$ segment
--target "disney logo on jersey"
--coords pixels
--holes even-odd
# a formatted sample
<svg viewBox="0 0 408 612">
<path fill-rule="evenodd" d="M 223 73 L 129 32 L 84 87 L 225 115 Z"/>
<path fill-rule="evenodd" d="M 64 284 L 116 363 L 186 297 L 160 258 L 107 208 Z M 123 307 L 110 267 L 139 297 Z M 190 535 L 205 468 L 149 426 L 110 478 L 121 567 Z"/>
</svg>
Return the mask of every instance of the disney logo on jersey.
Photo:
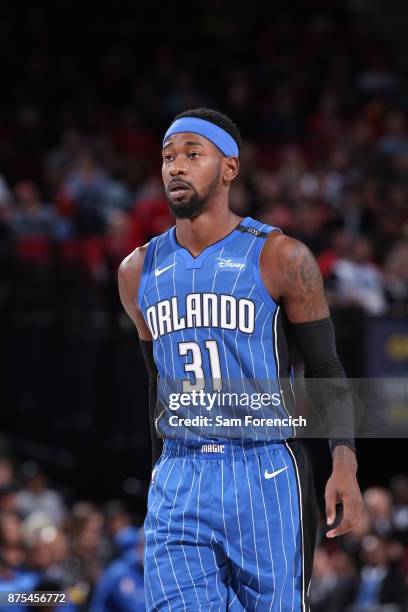
<svg viewBox="0 0 408 612">
<path fill-rule="evenodd" d="M 235 271 L 241 271 L 245 269 L 246 265 L 245 258 L 228 258 L 218 257 L 216 260 L 216 267 L 226 270 Z"/>
</svg>

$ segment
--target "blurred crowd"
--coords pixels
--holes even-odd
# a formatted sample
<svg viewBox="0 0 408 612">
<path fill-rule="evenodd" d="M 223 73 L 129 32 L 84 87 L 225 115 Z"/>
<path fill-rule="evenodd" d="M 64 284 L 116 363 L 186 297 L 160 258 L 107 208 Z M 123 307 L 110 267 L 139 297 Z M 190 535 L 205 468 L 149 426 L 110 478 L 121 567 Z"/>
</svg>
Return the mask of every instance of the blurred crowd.
<svg viewBox="0 0 408 612">
<path fill-rule="evenodd" d="M 404 612 L 408 605 L 408 480 L 407 476 L 397 475 L 392 478 L 388 489 L 381 487 L 370 487 L 364 493 L 364 509 L 362 517 L 356 529 L 350 534 L 329 543 L 323 536 L 315 554 L 313 577 L 310 590 L 310 595 L 313 612 L 378 612 L 382 611 L 397 612 Z"/>
<path fill-rule="evenodd" d="M 43 609 L 72 612 L 138 612 L 144 610 L 143 576 L 143 531 L 124 502 L 119 500 L 112 500 L 101 506 L 90 501 L 67 498 L 63 491 L 48 484 L 46 475 L 40 465 L 33 461 L 17 462 L 3 442 L 0 451 L 0 591 L 21 593 L 29 591 L 62 592 L 67 593 L 67 603 Z M 14 604 L 12 608 L 18 612 L 28 610 L 26 606 Z M 10 606 L 1 600 L 0 611 L 10 610 Z"/>
<path fill-rule="evenodd" d="M 139 522 L 121 500 L 111 500 L 103 505 L 67 497 L 61 489 L 50 485 L 42 467 L 33 461 L 16 462 L 4 445 L 0 453 L 0 591 L 66 591 L 71 605 L 54 609 L 76 612 L 136 612 L 144 610 L 143 579 L 143 532 Z M 404 612 L 407 604 L 408 574 L 408 477 L 399 475 L 392 477 L 389 488 L 371 487 L 364 492 L 364 512 L 359 524 L 352 534 L 328 541 L 322 529 L 314 561 L 314 571 L 310 592 L 312 612 Z M 10 609 L 0 605 L 0 612 Z"/>
</svg>

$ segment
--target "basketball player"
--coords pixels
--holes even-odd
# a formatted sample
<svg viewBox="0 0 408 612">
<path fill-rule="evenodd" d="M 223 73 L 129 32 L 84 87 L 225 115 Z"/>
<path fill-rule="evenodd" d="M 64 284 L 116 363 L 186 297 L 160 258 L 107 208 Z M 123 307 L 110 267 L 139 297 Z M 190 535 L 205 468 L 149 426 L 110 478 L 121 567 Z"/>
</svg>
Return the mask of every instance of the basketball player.
<svg viewBox="0 0 408 612">
<path fill-rule="evenodd" d="M 119 289 L 123 306 L 136 325 L 150 376 L 150 414 L 154 412 L 156 377 L 166 387 L 170 380 L 182 382 L 182 390 L 192 393 L 202 379 L 224 382 L 235 379 L 275 381 L 290 377 L 291 363 L 284 332 L 288 329 L 302 351 L 307 377 L 344 379 L 344 373 L 336 353 L 334 335 L 317 263 L 305 245 L 250 217 L 240 218 L 228 208 L 229 189 L 238 172 L 241 141 L 238 129 L 226 116 L 210 109 L 196 109 L 178 115 L 164 135 L 162 176 L 169 205 L 176 218 L 176 225 L 129 255 L 119 267 Z M 308 460 L 291 427 L 269 435 L 254 433 L 255 428 L 232 427 L 233 435 L 212 435 L 207 421 L 197 428 L 168 409 L 162 388 L 153 425 L 154 462 L 145 527 L 145 591 L 148 610 L 237 610 L 307 611 L 317 516 L 312 477 Z M 330 443 L 334 465 L 326 489 L 327 537 L 335 537 L 350 531 L 359 519 L 362 503 L 356 476 L 357 465 L 352 437 L 331 435 Z M 350 397 L 341 403 L 341 422 L 353 419 Z M 282 390 L 278 383 L 279 404 L 274 414 L 288 416 Z M 336 503 L 343 504 L 342 521 L 335 528 Z M 159 438 L 165 438 L 161 456 Z M 337 412 L 330 397 L 331 411 Z"/>
</svg>

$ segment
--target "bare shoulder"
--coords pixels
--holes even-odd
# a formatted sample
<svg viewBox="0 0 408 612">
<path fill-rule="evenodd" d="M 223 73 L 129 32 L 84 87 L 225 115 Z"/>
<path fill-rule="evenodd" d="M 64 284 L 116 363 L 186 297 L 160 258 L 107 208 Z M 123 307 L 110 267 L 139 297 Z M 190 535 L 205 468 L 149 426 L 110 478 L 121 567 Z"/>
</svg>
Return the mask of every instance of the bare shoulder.
<svg viewBox="0 0 408 612">
<path fill-rule="evenodd" d="M 302 242 L 292 237 L 276 232 L 272 232 L 268 238 L 265 245 L 266 252 L 278 259 L 279 263 L 282 265 L 288 266 L 293 269 L 301 269 L 308 273 L 314 273 L 319 272 L 319 268 L 316 259 L 307 246 Z"/>
<path fill-rule="evenodd" d="M 315 261 L 314 257 L 306 245 L 299 240 L 277 231 L 271 231 L 267 238 L 262 252 L 268 257 L 278 257 L 281 263 L 294 264 L 298 264 L 301 259 L 310 257 Z"/>
<path fill-rule="evenodd" d="M 267 239 L 261 255 L 261 271 L 264 281 L 272 296 L 286 303 L 286 310 L 293 314 L 293 320 L 299 320 L 298 315 L 293 312 L 295 303 L 302 305 L 304 320 L 311 320 L 315 318 L 323 318 L 329 314 L 324 296 L 323 282 L 319 266 L 314 256 L 306 245 L 299 240 L 278 232 L 271 232 Z"/>
<path fill-rule="evenodd" d="M 271 232 L 267 239 L 261 255 L 261 262 L 270 267 L 271 265 L 283 272 L 287 281 L 306 284 L 309 283 L 320 282 L 321 276 L 319 267 L 315 258 L 307 246 L 299 240 L 278 232 Z"/>
<path fill-rule="evenodd" d="M 138 247 L 123 260 L 120 265 L 118 271 L 119 282 L 123 283 L 130 289 L 137 290 L 139 283 L 145 257 L 148 245 L 148 242 L 145 245 Z"/>
<path fill-rule="evenodd" d="M 140 281 L 141 274 L 148 244 L 137 248 L 124 259 L 120 265 L 118 271 L 118 282 L 119 294 L 123 307 L 136 326 L 140 339 L 145 340 L 151 340 L 151 336 L 150 331 L 147 327 L 142 314 L 137 305 L 137 297 Z"/>
</svg>

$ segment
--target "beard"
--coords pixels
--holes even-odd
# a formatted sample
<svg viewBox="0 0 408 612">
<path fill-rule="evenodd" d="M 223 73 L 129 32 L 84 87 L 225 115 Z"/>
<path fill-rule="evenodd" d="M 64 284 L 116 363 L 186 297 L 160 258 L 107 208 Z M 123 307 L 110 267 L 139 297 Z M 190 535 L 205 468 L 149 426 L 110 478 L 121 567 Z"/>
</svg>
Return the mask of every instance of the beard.
<svg viewBox="0 0 408 612">
<path fill-rule="evenodd" d="M 171 192 L 166 191 L 166 195 L 169 207 L 176 219 L 192 219 L 198 217 L 205 208 L 208 202 L 219 184 L 220 170 L 219 170 L 212 181 L 205 194 L 201 195 L 196 190 L 191 184 L 184 181 L 183 182 L 190 187 L 192 194 L 188 199 L 183 199 L 180 201 L 176 201 L 171 198 Z"/>
</svg>

